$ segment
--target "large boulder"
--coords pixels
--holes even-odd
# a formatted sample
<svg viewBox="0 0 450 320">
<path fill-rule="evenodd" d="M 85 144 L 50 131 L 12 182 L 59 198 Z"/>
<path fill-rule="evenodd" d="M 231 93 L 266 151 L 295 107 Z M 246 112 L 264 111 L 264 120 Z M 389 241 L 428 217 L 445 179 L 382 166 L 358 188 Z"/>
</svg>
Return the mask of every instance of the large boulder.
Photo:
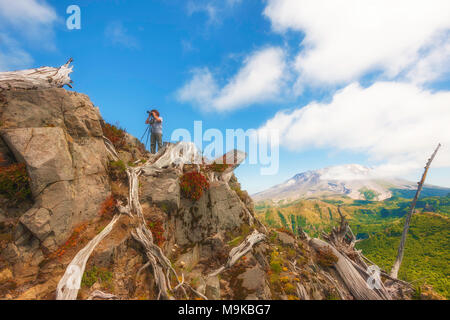
<svg viewBox="0 0 450 320">
<path fill-rule="evenodd" d="M 88 137 L 102 137 L 102 131 L 100 121 L 101 118 L 98 109 L 94 107 L 88 96 L 80 93 L 68 91 L 64 89 L 49 89 L 45 90 L 18 90 L 4 91 L 0 93 L 1 124 L 3 128 L 22 128 L 45 127 L 62 127 L 73 139 L 78 140 Z"/>
<path fill-rule="evenodd" d="M 180 192 L 179 179 L 175 170 L 167 169 L 159 173 L 156 173 L 149 176 L 145 176 L 145 172 L 141 177 L 140 181 L 141 185 L 141 201 L 146 202 L 153 203 L 161 207 L 166 212 L 179 210 L 180 204 Z"/>
<path fill-rule="evenodd" d="M 176 243 L 180 245 L 185 245 L 202 242 L 213 236 L 219 232 L 235 234 L 239 232 L 242 225 L 248 223 L 248 216 L 242 203 L 234 191 L 230 189 L 226 182 L 214 182 L 198 201 L 193 201 L 186 199 L 181 200 L 180 209 L 174 218 Z"/>
<path fill-rule="evenodd" d="M 18 239 L 28 239 L 28 232 L 39 241 L 42 248 L 53 251 L 69 237 L 74 226 L 84 221 L 90 220 L 96 216 L 102 203 L 110 193 L 107 172 L 107 152 L 104 145 L 100 113 L 86 95 L 68 91 L 63 89 L 47 89 L 43 90 L 13 90 L 0 93 L 0 122 L 2 126 L 0 134 L 4 142 L 17 161 L 25 163 L 31 180 L 31 189 L 35 205 L 20 217 L 21 228 L 17 228 L 15 235 L 17 248 L 21 252 L 28 252 L 34 240 L 17 243 Z"/>
<path fill-rule="evenodd" d="M 266 278 L 266 274 L 262 268 L 258 265 L 250 268 L 238 276 L 238 279 L 242 281 L 241 284 L 242 288 L 248 293 L 246 300 L 266 300 L 271 298 L 270 288 L 269 287 Z"/>
<path fill-rule="evenodd" d="M 43 127 L 41 128 L 24 128 L 8 129 L 2 130 L 2 136 L 18 161 L 26 164 L 31 180 L 31 189 L 34 196 L 36 197 L 49 185 L 56 182 L 74 180 L 74 175 L 72 161 L 67 142 L 62 128 L 52 127 Z"/>
</svg>

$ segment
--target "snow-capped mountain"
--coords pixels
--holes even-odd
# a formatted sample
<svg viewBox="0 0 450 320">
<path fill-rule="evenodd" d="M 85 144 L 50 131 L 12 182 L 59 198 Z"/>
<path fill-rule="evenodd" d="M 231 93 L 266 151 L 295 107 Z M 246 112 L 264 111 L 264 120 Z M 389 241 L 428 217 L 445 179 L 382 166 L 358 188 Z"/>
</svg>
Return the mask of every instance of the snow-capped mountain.
<svg viewBox="0 0 450 320">
<path fill-rule="evenodd" d="M 257 193 L 252 196 L 255 201 L 270 200 L 276 202 L 280 200 L 286 200 L 290 201 L 303 198 L 337 195 L 349 197 L 356 200 L 362 200 L 367 199 L 380 201 L 392 197 L 392 189 L 411 190 L 416 190 L 417 183 L 395 178 L 381 178 L 377 177 L 372 169 L 358 164 L 343 165 L 330 167 L 317 170 L 304 172 L 297 174 L 282 184 L 276 185 L 264 191 Z M 450 189 L 430 186 L 427 187 L 436 188 L 449 193 Z"/>
</svg>

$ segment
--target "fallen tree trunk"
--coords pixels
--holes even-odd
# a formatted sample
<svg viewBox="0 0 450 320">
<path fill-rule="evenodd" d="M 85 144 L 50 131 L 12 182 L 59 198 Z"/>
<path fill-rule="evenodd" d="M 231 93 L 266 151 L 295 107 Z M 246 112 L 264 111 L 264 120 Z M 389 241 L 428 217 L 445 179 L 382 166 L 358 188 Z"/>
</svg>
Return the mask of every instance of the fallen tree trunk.
<svg viewBox="0 0 450 320">
<path fill-rule="evenodd" d="M 119 157 L 114 147 L 114 146 L 110 140 L 104 136 L 103 137 L 104 143 L 109 156 L 111 159 L 111 160 L 115 161 L 119 160 Z"/>
<path fill-rule="evenodd" d="M 150 171 L 158 170 L 162 164 L 160 163 L 157 165 L 146 165 L 135 168 L 128 168 L 127 172 L 129 180 L 129 206 L 127 207 L 131 215 L 136 214 L 138 221 L 138 225 L 132 233 L 133 238 L 141 245 L 148 260 L 146 265 L 142 269 L 152 266 L 155 282 L 158 289 L 158 294 L 157 299 L 174 299 L 169 295 L 169 291 L 174 292 L 180 288 L 187 299 L 188 297 L 185 289 L 188 289 L 207 301 L 207 297 L 195 290 L 188 284 L 184 282 L 184 275 L 182 274 L 182 281 L 180 281 L 178 276 L 169 259 L 164 254 L 160 247 L 154 244 L 152 233 L 147 227 L 145 219 L 139 199 L 139 182 L 138 177 L 146 169 Z M 178 283 L 174 288 L 171 287 L 170 278 L 171 273 Z M 176 164 L 183 166 L 184 163 L 178 158 L 179 162 Z M 167 162 L 163 164 L 172 165 L 173 163 Z M 188 149 L 193 152 L 192 146 Z M 166 149 L 166 154 L 171 149 Z M 191 155 L 184 154 L 187 158 Z"/>
<path fill-rule="evenodd" d="M 99 290 L 94 290 L 89 296 L 87 300 L 101 299 L 102 300 L 119 300 L 119 298 L 113 294 L 105 293 Z"/>
<path fill-rule="evenodd" d="M 215 271 L 208 275 L 208 277 L 212 277 L 217 275 L 226 269 L 230 268 L 232 266 L 243 256 L 248 253 L 252 249 L 254 245 L 264 240 L 266 237 L 265 235 L 254 229 L 253 233 L 248 236 L 241 244 L 234 248 L 229 252 L 229 256 L 226 264 Z"/>
<path fill-rule="evenodd" d="M 32 69 L 8 72 L 0 72 L 0 91 L 16 89 L 23 89 L 27 90 L 32 89 L 60 88 L 66 85 L 71 86 L 72 81 L 69 75 L 72 71 L 73 66 L 69 66 L 73 60 L 71 57 L 66 64 L 58 68 L 50 67 L 43 67 Z"/>
<path fill-rule="evenodd" d="M 314 238 L 309 241 L 309 243 L 312 247 L 317 250 L 322 250 L 327 248 L 332 250 L 333 253 L 338 259 L 334 266 L 348 289 L 356 300 L 382 300 L 386 299 L 374 290 L 369 288 L 365 279 L 363 278 L 358 270 L 356 270 L 352 263 L 337 250 L 331 245 L 317 238 Z"/>
<path fill-rule="evenodd" d="M 59 282 L 57 288 L 56 300 L 76 300 L 81 283 L 82 278 L 88 259 L 95 248 L 111 231 L 120 216 L 121 215 L 116 215 L 108 225 L 81 250 L 77 254 L 70 263 L 66 269 L 65 273 Z"/>
</svg>

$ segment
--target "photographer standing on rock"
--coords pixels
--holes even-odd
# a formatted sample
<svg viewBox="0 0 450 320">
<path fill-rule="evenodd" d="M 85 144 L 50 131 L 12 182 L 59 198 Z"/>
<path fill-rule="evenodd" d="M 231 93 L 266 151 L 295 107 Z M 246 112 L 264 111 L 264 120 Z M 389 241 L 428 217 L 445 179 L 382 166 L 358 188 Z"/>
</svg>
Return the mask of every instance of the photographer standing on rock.
<svg viewBox="0 0 450 320">
<path fill-rule="evenodd" d="M 151 153 L 156 153 L 156 142 L 158 145 L 158 152 L 162 147 L 162 124 L 163 120 L 158 111 L 154 109 L 147 113 L 149 113 L 149 115 L 145 123 L 150 125 L 151 127 Z"/>
</svg>

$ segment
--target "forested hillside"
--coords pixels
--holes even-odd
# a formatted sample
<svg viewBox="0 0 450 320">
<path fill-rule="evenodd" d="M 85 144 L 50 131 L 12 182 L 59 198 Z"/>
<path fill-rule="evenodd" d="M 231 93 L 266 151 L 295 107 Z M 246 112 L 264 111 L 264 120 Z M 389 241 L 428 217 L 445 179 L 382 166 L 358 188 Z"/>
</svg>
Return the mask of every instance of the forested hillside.
<svg viewBox="0 0 450 320">
<path fill-rule="evenodd" d="M 395 259 L 404 223 L 404 216 L 410 208 L 411 200 L 395 196 L 384 201 L 376 201 L 352 200 L 347 198 L 321 199 L 313 199 L 301 200 L 276 206 L 270 206 L 266 204 L 257 205 L 257 216 L 269 226 L 288 229 L 296 234 L 298 225 L 312 236 L 319 236 L 323 232 L 328 232 L 338 221 L 337 205 L 341 205 L 342 212 L 349 220 L 350 226 L 359 240 L 357 247 L 370 259 L 381 267 L 389 271 Z M 450 195 L 420 198 L 416 206 L 416 213 L 413 217 L 406 244 L 405 257 L 398 277 L 413 282 L 418 288 L 426 284 L 432 285 L 435 291 L 450 299 L 450 269 L 448 265 L 450 258 Z"/>
</svg>

